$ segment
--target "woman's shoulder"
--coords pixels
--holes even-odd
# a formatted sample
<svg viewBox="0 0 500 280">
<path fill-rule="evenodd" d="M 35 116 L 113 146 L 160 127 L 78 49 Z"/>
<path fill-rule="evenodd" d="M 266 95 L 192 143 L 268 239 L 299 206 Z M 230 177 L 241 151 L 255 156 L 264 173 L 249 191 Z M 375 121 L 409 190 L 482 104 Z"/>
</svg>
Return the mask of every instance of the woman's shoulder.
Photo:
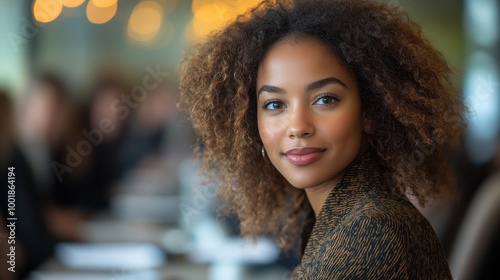
<svg viewBox="0 0 500 280">
<path fill-rule="evenodd" d="M 420 213 L 409 202 L 390 196 L 367 199 L 362 205 L 356 205 L 321 241 L 304 256 L 301 265 L 297 268 L 296 275 L 301 275 L 308 279 L 451 279 L 449 267 L 438 240 L 430 225 Z"/>
<path fill-rule="evenodd" d="M 404 275 L 408 275 L 413 279 L 424 279 L 420 277 L 435 275 L 440 275 L 446 279 L 450 277 L 448 264 L 440 243 L 431 225 L 421 213 L 407 199 L 387 193 L 380 195 L 368 195 L 359 201 L 332 232 L 326 244 L 332 241 L 352 244 L 351 250 L 360 250 L 359 256 L 370 256 L 370 265 L 383 264 L 394 264 L 389 270 L 396 269 L 405 270 Z"/>
<path fill-rule="evenodd" d="M 412 237 L 422 240 L 423 236 L 428 236 L 437 242 L 437 238 L 432 227 L 428 221 L 421 213 L 404 195 L 400 195 L 392 192 L 375 190 L 369 192 L 358 200 L 352 208 L 350 212 L 345 215 L 342 224 L 347 225 L 353 221 L 361 219 L 375 223 L 383 224 L 390 229 L 408 235 L 408 238 Z"/>
</svg>

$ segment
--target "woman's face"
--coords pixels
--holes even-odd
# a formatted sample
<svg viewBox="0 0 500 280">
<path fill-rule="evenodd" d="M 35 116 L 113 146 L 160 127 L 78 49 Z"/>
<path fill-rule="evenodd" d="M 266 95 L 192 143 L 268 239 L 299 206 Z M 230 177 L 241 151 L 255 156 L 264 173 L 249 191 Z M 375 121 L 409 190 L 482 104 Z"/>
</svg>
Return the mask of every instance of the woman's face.
<svg viewBox="0 0 500 280">
<path fill-rule="evenodd" d="M 338 182 L 345 169 L 361 152 L 363 132 L 363 118 L 359 91 L 357 83 L 352 73 L 341 64 L 339 59 L 324 45 L 313 39 L 304 38 L 294 42 L 283 40 L 274 45 L 265 55 L 259 66 L 257 76 L 257 87 L 258 125 L 259 133 L 268 157 L 277 170 L 294 186 L 298 188 L 324 187 L 333 186 Z"/>
</svg>

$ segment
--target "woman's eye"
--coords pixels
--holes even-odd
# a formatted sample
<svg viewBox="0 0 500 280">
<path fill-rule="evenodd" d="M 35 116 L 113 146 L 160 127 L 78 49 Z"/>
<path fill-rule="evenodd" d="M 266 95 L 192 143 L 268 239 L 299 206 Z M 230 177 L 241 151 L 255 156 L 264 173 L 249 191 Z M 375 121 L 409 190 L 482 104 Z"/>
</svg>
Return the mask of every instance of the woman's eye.
<svg viewBox="0 0 500 280">
<path fill-rule="evenodd" d="M 276 101 L 268 101 L 270 102 L 266 102 L 263 107 L 266 110 L 279 110 L 285 108 L 285 106 L 282 102 Z"/>
<path fill-rule="evenodd" d="M 323 96 L 319 98 L 318 98 L 315 104 L 320 105 L 330 105 L 338 101 L 338 98 L 331 96 Z"/>
</svg>

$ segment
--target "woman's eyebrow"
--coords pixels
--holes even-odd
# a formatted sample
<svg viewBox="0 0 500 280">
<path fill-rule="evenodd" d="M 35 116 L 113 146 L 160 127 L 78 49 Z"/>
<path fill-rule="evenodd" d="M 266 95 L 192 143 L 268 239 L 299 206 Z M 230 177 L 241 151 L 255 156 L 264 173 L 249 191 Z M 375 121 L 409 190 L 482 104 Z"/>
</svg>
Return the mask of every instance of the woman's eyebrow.
<svg viewBox="0 0 500 280">
<path fill-rule="evenodd" d="M 329 77 L 329 78 L 322 79 L 314 82 L 306 86 L 306 91 L 311 91 L 317 89 L 319 89 L 329 84 L 338 84 L 346 88 L 348 87 L 339 79 L 333 77 Z M 282 94 L 286 92 L 283 88 L 278 87 L 269 85 L 263 85 L 259 90 L 257 94 L 258 95 L 259 95 L 263 92 L 276 93 Z"/>
<path fill-rule="evenodd" d="M 314 82 L 310 84 L 306 87 L 306 91 L 311 91 L 317 89 L 319 89 L 329 84 L 338 84 L 346 88 L 348 87 L 340 80 L 334 77 L 330 77 L 328 78 L 322 79 Z"/>
<path fill-rule="evenodd" d="M 269 85 L 263 85 L 259 90 L 257 94 L 259 95 L 263 92 L 265 91 L 271 93 L 278 93 L 282 94 L 286 92 L 283 88 L 278 87 Z"/>
</svg>

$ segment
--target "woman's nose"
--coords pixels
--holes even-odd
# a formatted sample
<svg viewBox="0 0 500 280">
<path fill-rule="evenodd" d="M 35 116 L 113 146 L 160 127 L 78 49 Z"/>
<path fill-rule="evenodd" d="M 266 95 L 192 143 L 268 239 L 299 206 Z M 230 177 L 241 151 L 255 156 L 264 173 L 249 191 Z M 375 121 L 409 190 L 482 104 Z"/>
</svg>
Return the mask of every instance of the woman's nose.
<svg viewBox="0 0 500 280">
<path fill-rule="evenodd" d="M 311 114 L 307 109 L 303 108 L 297 108 L 289 112 L 291 113 L 288 119 L 288 136 L 291 138 L 303 138 L 313 136 L 315 131 L 314 129 L 314 125 Z"/>
</svg>

